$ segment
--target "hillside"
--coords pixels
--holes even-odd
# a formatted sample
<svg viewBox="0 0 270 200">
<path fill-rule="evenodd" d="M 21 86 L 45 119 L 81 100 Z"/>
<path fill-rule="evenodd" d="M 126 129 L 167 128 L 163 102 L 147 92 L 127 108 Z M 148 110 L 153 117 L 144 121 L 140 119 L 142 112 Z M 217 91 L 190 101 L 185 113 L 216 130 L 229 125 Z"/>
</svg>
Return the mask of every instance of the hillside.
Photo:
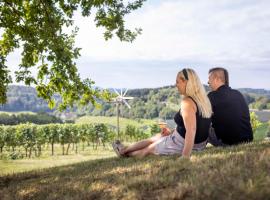
<svg viewBox="0 0 270 200">
<path fill-rule="evenodd" d="M 12 85 L 8 87 L 7 97 L 8 101 L 6 104 L 0 106 L 0 111 L 16 112 L 21 111 L 44 112 L 53 112 L 49 108 L 46 102 L 42 99 L 37 97 L 37 93 L 35 89 L 31 87 L 21 86 Z"/>
<path fill-rule="evenodd" d="M 238 90 L 243 93 L 247 93 L 251 95 L 254 94 L 252 95 L 265 96 L 269 98 L 270 96 L 270 92 L 269 90 L 261 89 L 257 89 L 245 88 L 242 88 L 238 89 Z"/>
<path fill-rule="evenodd" d="M 147 132 L 150 134 L 151 130 L 151 125 L 157 124 L 157 121 L 153 120 L 145 119 L 137 119 L 135 120 L 123 118 L 119 118 L 120 123 L 119 124 L 120 127 L 119 127 L 121 131 L 124 131 L 126 129 L 127 125 L 129 125 L 133 126 L 142 131 Z M 117 129 L 117 118 L 115 117 L 96 116 L 82 116 L 84 117 L 80 117 L 74 121 L 78 124 L 88 124 L 103 123 L 107 125 L 112 129 L 116 131 Z"/>
<path fill-rule="evenodd" d="M 129 103 L 133 109 L 129 109 L 125 106 L 121 106 L 121 116 L 128 118 L 134 118 L 132 119 L 141 118 L 150 119 L 159 117 L 160 118 L 172 118 L 174 114 L 179 108 L 179 102 L 180 100 L 178 92 L 174 86 L 168 86 L 160 88 L 155 88 L 133 89 L 128 91 L 126 95 L 134 97 L 133 101 L 129 99 Z M 54 112 L 57 116 L 62 114 L 54 110 L 49 109 L 46 102 L 38 97 L 34 88 L 22 86 L 10 86 L 7 94 L 8 98 L 8 103 L 4 105 L 0 106 L 0 111 L 16 112 L 21 111 L 44 112 Z M 270 96 L 269 98 L 270 91 L 259 89 L 239 89 L 243 94 L 250 107 L 254 109 L 270 109 Z M 100 102 L 102 109 L 97 109 L 90 105 L 80 108 L 74 107 L 73 112 L 81 116 L 83 115 L 102 116 L 115 116 L 116 108 L 114 104 L 106 102 Z M 60 100 L 59 96 L 54 96 L 58 101 Z M 205 89 L 208 89 L 207 85 Z"/>
<path fill-rule="evenodd" d="M 159 199 L 209 199 L 218 200 L 233 199 L 244 200 L 248 199 L 261 200 L 268 199 L 270 195 L 269 185 L 270 185 L 270 141 L 261 141 L 242 145 L 223 148 L 218 148 L 208 147 L 206 151 L 194 153 L 190 160 L 185 159 L 174 156 L 152 156 L 142 159 L 127 158 L 121 159 L 114 157 L 100 159 L 81 162 L 81 163 L 46 169 L 9 175 L 0 176 L 0 197 L 4 199 L 33 199 L 37 200 L 56 199 Z"/>
</svg>

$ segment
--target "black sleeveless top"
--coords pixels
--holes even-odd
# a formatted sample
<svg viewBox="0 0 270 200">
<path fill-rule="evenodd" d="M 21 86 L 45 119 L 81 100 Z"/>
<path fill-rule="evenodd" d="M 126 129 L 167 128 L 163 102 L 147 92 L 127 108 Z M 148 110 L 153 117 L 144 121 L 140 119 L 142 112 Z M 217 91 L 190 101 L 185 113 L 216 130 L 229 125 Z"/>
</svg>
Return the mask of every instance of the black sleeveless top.
<svg viewBox="0 0 270 200">
<path fill-rule="evenodd" d="M 203 118 L 199 113 L 197 103 L 190 97 L 188 98 L 191 98 L 196 105 L 197 109 L 196 114 L 196 128 L 195 139 L 194 143 L 197 144 L 206 141 L 208 137 L 209 133 L 209 129 L 211 121 L 211 118 Z M 184 124 L 183 118 L 181 114 L 180 113 L 180 109 L 179 112 L 176 113 L 174 117 L 174 120 L 177 125 L 177 127 L 176 129 L 179 134 L 184 138 L 185 138 L 186 130 Z"/>
</svg>

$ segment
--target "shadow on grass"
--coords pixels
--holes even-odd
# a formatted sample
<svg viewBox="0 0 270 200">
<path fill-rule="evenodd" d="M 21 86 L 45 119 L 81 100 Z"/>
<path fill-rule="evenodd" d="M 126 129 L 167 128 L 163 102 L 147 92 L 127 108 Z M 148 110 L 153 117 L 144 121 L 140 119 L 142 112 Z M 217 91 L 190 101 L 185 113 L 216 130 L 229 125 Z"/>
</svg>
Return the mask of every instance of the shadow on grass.
<svg viewBox="0 0 270 200">
<path fill-rule="evenodd" d="M 164 156 L 162 157 L 152 156 L 142 159 L 129 158 L 121 159 L 115 157 L 82 162 L 81 163 L 11 175 L 0 177 L 0 196 L 4 199 L 170 199 L 174 198 L 181 199 L 189 198 L 194 199 L 203 197 L 208 198 L 220 198 L 220 194 L 228 195 L 233 186 L 236 194 L 232 193 L 232 197 L 242 191 L 242 196 L 253 194 L 245 183 L 251 179 L 253 186 L 257 184 L 255 177 L 260 181 L 269 184 L 270 182 L 269 174 L 270 170 L 270 160 L 265 159 L 265 157 L 270 157 L 270 142 L 256 142 L 254 143 L 246 144 L 224 148 L 217 148 L 211 147 L 202 152 L 195 153 L 190 160 L 178 158 L 177 156 Z M 263 151 L 269 152 L 263 158 L 259 166 L 258 156 Z M 222 190 L 218 185 L 225 185 Z"/>
</svg>

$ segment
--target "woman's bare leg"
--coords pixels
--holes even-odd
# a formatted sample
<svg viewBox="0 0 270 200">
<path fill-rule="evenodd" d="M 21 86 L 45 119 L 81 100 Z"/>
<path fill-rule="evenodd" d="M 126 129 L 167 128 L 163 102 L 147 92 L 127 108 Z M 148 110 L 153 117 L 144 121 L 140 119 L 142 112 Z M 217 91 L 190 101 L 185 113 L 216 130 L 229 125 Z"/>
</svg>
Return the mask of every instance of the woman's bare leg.
<svg viewBox="0 0 270 200">
<path fill-rule="evenodd" d="M 134 157 L 142 158 L 146 156 L 151 154 L 155 154 L 155 147 L 158 141 L 156 141 L 154 142 L 142 149 L 130 152 L 126 154 L 126 155 Z"/>
<path fill-rule="evenodd" d="M 162 137 L 161 134 L 158 134 L 150 138 L 143 140 L 140 141 L 130 145 L 131 146 L 128 146 L 120 150 L 120 153 L 124 155 L 124 154 L 128 155 L 132 152 L 133 152 L 147 148 L 147 147 L 158 140 Z"/>
</svg>

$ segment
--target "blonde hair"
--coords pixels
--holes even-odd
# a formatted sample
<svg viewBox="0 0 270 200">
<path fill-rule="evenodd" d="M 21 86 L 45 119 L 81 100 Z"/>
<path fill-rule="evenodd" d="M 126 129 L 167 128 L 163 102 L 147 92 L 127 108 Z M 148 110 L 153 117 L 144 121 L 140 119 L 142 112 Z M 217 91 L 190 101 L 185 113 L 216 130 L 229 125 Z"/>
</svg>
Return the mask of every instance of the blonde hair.
<svg viewBox="0 0 270 200">
<path fill-rule="evenodd" d="M 205 89 L 202 84 L 198 76 L 194 70 L 189 68 L 186 68 L 178 73 L 177 77 L 187 81 L 186 89 L 186 93 L 185 96 L 188 96 L 192 98 L 196 103 L 197 104 L 198 110 L 202 117 L 206 118 L 210 118 L 212 114 L 212 111 L 211 104 L 207 96 Z"/>
</svg>

